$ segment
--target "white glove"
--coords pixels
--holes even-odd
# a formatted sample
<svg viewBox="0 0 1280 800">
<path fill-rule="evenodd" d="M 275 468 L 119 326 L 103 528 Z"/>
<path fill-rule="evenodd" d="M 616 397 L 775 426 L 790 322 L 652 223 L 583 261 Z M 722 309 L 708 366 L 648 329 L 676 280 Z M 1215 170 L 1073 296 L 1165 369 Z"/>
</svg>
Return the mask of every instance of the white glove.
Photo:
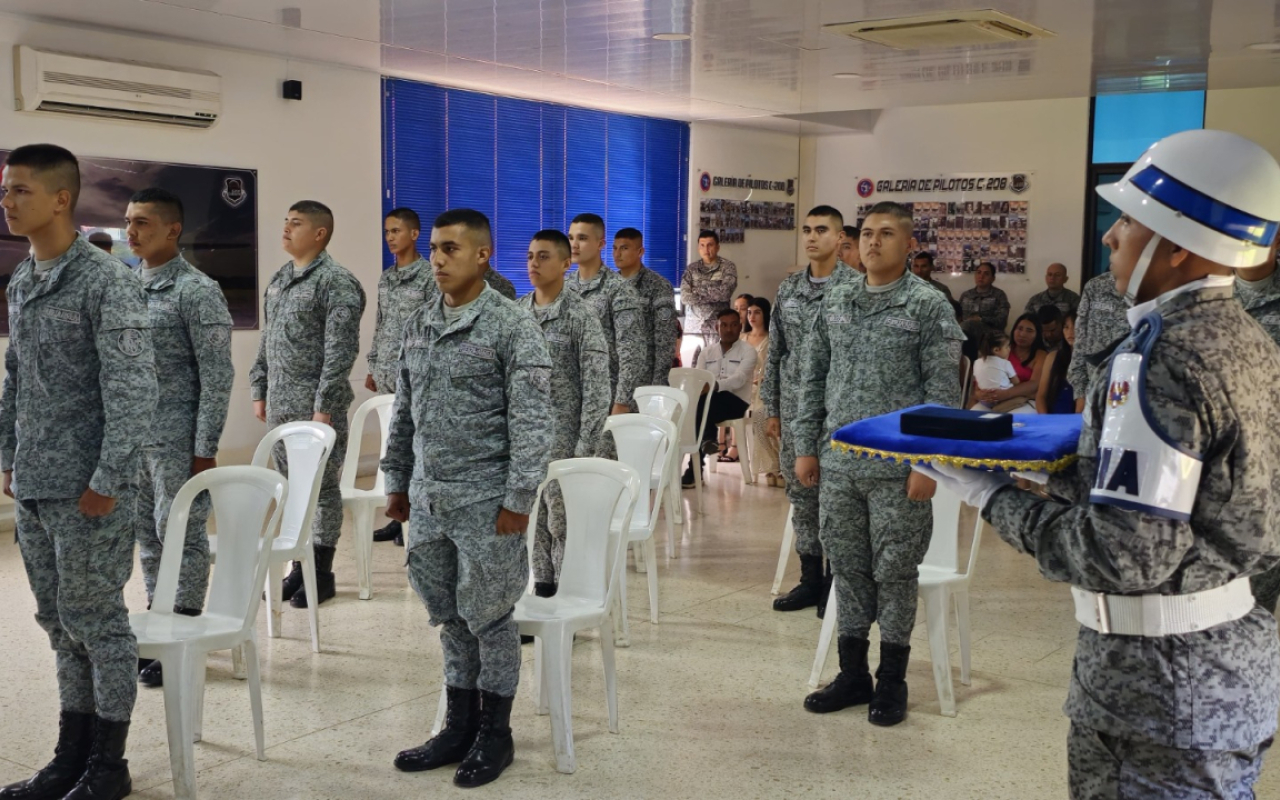
<svg viewBox="0 0 1280 800">
<path fill-rule="evenodd" d="M 1000 489 L 1013 484 L 1013 480 L 1005 474 L 985 471 L 973 470 L 939 464 L 912 464 L 912 469 L 934 480 L 941 486 L 960 497 L 963 501 L 981 511 L 993 495 Z"/>
<path fill-rule="evenodd" d="M 1018 471 L 1011 474 L 1016 479 L 1021 479 L 1043 486 L 1047 485 L 1049 478 L 1049 474 L 1045 472 Z"/>
</svg>

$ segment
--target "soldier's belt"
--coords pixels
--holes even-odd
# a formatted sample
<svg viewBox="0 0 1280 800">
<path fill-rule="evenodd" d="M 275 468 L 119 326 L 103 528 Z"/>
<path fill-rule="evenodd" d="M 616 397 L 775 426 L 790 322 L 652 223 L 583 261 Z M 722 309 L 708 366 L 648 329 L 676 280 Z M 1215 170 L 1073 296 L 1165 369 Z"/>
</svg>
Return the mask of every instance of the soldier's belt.
<svg viewBox="0 0 1280 800">
<path fill-rule="evenodd" d="M 1255 602 L 1248 578 L 1240 578 L 1217 588 L 1189 594 L 1124 596 L 1100 594 L 1075 587 L 1071 587 L 1077 622 L 1102 634 L 1153 637 L 1185 634 L 1200 631 L 1244 617 L 1253 609 Z"/>
</svg>

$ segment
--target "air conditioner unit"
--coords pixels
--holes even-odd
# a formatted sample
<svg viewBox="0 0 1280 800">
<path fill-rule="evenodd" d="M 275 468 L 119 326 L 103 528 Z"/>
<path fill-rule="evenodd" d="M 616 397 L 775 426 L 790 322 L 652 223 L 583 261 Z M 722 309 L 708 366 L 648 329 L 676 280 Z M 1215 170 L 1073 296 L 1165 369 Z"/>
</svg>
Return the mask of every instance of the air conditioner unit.
<svg viewBox="0 0 1280 800">
<path fill-rule="evenodd" d="M 129 61 L 92 58 L 16 46 L 14 52 L 16 110 L 63 113 L 94 117 L 149 122 L 207 129 L 217 121 L 221 108 L 221 82 L 219 76 L 211 72 L 172 68 Z"/>
<path fill-rule="evenodd" d="M 900 18 L 824 24 L 823 29 L 831 33 L 874 43 L 901 50 L 925 50 L 1013 43 L 1053 37 L 1052 32 L 992 9 L 968 11 L 947 11 Z"/>
</svg>

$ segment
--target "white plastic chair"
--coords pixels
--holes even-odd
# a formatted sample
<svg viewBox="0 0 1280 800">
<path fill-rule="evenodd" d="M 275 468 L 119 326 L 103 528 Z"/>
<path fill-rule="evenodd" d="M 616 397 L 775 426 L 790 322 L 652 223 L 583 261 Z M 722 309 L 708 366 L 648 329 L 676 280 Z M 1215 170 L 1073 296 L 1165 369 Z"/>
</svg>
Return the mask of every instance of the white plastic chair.
<svg viewBox="0 0 1280 800">
<path fill-rule="evenodd" d="M 182 555 L 182 547 L 165 548 L 161 559 L 152 610 L 130 615 L 130 624 L 137 638 L 139 657 L 160 660 L 165 677 L 163 692 L 175 796 L 181 800 L 196 800 L 194 742 L 201 738 L 206 655 L 213 650 L 244 650 L 258 761 L 265 760 L 262 702 L 255 622 L 262 584 L 267 574 L 267 551 L 276 536 L 288 494 L 288 483 L 278 472 L 254 466 L 231 466 L 211 469 L 193 476 L 176 494 L 166 528 L 167 541 L 181 541 L 186 531 L 192 502 L 204 491 L 209 491 L 222 546 L 221 556 L 212 573 L 206 611 L 196 618 L 173 613 Z"/>
<path fill-rule="evenodd" d="M 284 563 L 295 560 L 301 562 L 306 595 L 309 599 L 308 612 L 313 652 L 320 652 L 318 610 L 314 555 L 312 544 L 313 522 L 325 464 L 337 438 L 334 430 L 326 424 L 312 421 L 301 421 L 282 424 L 268 433 L 259 444 L 251 461 L 254 466 L 266 467 L 270 463 L 272 451 L 277 442 L 282 442 L 286 450 L 288 463 L 290 495 L 284 510 L 279 536 L 273 541 L 265 589 L 269 607 L 268 636 L 279 639 L 282 631 L 282 604 L 281 587 Z M 211 537 L 211 551 L 215 550 L 215 537 Z"/>
<path fill-rule="evenodd" d="M 542 508 L 541 496 L 548 482 L 558 479 L 565 503 L 568 534 L 557 595 L 546 599 L 527 593 L 515 606 L 515 618 L 522 634 L 535 636 L 534 680 L 538 715 L 550 713 L 557 771 L 572 774 L 576 769 L 572 730 L 571 654 L 575 632 L 598 627 L 602 650 L 610 733 L 619 733 L 612 615 L 623 574 L 626 532 L 644 486 L 639 475 L 626 464 L 598 458 L 556 460 L 549 465 L 548 478 L 540 485 L 528 531 L 536 530 L 536 516 Z M 447 702 L 442 689 L 433 735 L 442 728 Z M 528 539 L 532 558 L 532 534 Z"/>
<path fill-rule="evenodd" d="M 718 427 L 730 429 L 733 433 L 734 442 L 739 454 L 739 464 L 742 474 L 744 484 L 752 485 L 756 482 L 754 472 L 751 466 L 751 457 L 748 432 L 749 428 L 750 410 L 744 417 L 721 422 Z M 713 473 L 718 471 L 716 459 L 712 459 L 710 469 Z"/>
<path fill-rule="evenodd" d="M 684 417 L 690 407 L 689 398 L 682 390 L 662 386 L 636 387 L 634 394 L 640 414 L 665 420 L 674 423 L 678 432 L 682 429 Z M 674 524 L 683 525 L 683 504 L 680 497 L 681 488 L 679 484 L 681 455 L 680 447 L 673 447 L 669 455 L 667 468 L 666 493 L 659 501 L 666 507 L 669 522 L 667 547 L 668 557 L 673 558 L 677 556 Z M 662 475 L 655 473 L 650 478 L 650 488 L 655 490 Z"/>
<path fill-rule="evenodd" d="M 628 414 L 608 417 L 604 430 L 612 433 L 617 449 L 619 462 L 631 467 L 640 475 L 660 475 L 658 486 L 648 487 L 642 492 L 623 542 L 637 544 L 637 572 L 647 572 L 651 622 L 658 623 L 657 563 L 653 537 L 658 521 L 660 504 L 667 484 L 669 455 L 678 445 L 678 433 L 674 423 L 639 414 Z M 619 587 L 619 619 L 621 634 L 617 639 L 619 646 L 629 646 L 629 630 L 626 580 Z M 624 522 L 619 514 L 614 521 L 614 533 L 620 535 L 624 532 L 619 526 Z M 668 516 L 668 539 L 674 538 L 674 528 Z"/>
<path fill-rule="evenodd" d="M 793 506 L 789 505 L 788 512 L 784 528 L 782 543 L 774 580 L 771 590 L 772 595 L 779 595 L 788 564 L 790 555 L 794 548 L 795 534 L 793 524 Z"/>
<path fill-rule="evenodd" d="M 395 395 L 388 394 L 373 397 L 362 404 L 355 413 L 351 431 L 361 438 L 347 446 L 340 482 L 343 506 L 351 511 L 360 599 L 367 600 L 372 598 L 372 552 L 375 511 L 386 505 L 385 477 L 380 465 L 381 458 L 385 456 Z M 355 487 L 363 441 L 363 433 L 368 415 L 377 410 L 381 435 L 378 466 L 373 488 L 366 490 Z"/>
<path fill-rule="evenodd" d="M 686 456 L 691 456 L 695 483 L 695 497 L 697 513 L 704 513 L 702 476 L 699 468 L 702 439 L 707 421 L 705 412 L 700 424 L 697 420 L 696 405 L 701 402 L 704 386 L 708 399 L 716 389 L 716 378 L 709 370 L 689 368 L 672 368 L 669 374 L 669 383 L 684 392 L 691 402 L 682 420 L 681 433 L 680 462 Z"/>
<path fill-rule="evenodd" d="M 970 664 L 969 585 L 976 566 L 984 521 L 979 513 L 977 517 L 966 572 L 957 571 L 959 528 L 961 502 L 956 495 L 939 487 L 932 502 L 934 523 L 930 546 L 919 569 L 919 594 L 926 604 L 926 619 L 934 676 L 942 715 L 952 717 L 957 715 L 952 679 L 948 639 L 948 614 L 954 599 L 961 658 L 961 684 L 971 685 Z M 816 689 L 828 656 L 836 624 L 836 594 L 834 583 L 829 597 L 809 686 Z"/>
</svg>

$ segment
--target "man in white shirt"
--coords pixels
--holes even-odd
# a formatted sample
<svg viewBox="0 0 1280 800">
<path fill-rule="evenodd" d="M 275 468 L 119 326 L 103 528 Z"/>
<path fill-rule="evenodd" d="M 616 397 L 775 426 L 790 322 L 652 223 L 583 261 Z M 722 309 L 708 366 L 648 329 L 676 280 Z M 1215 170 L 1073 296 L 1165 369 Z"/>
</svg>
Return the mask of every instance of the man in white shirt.
<svg viewBox="0 0 1280 800">
<path fill-rule="evenodd" d="M 702 455 L 717 452 L 716 426 L 724 421 L 742 418 L 746 413 L 750 404 L 754 372 L 757 356 L 754 348 L 741 339 L 742 325 L 738 312 L 731 308 L 724 308 L 718 313 L 717 326 L 720 341 L 705 348 L 699 355 L 696 368 L 708 370 L 716 377 L 717 391 L 704 393 L 704 398 L 697 406 L 697 420 L 700 425 L 703 414 L 707 414 L 707 423 L 703 434 Z M 693 465 L 692 459 L 681 481 L 685 487 L 694 486 Z"/>
</svg>

